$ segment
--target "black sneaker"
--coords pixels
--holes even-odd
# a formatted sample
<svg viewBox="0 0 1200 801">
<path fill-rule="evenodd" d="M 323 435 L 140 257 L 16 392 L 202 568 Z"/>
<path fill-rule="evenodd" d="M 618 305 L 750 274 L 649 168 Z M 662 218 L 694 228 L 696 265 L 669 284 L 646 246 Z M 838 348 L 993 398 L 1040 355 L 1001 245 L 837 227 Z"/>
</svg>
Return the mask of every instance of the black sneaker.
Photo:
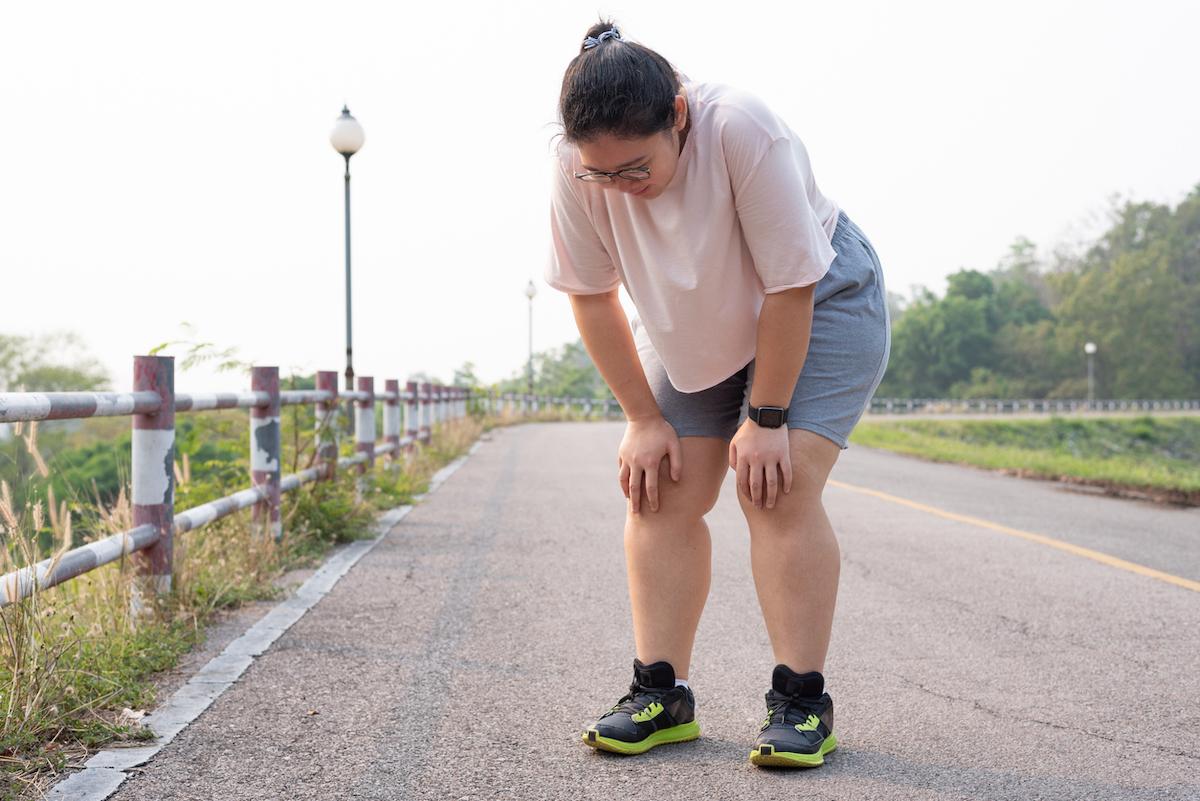
<svg viewBox="0 0 1200 801">
<path fill-rule="evenodd" d="M 749 758 L 752 764 L 791 767 L 815 767 L 824 764 L 824 755 L 836 749 L 837 741 L 833 731 L 833 703 L 828 693 L 824 693 L 824 679 L 821 673 L 815 671 L 803 674 L 796 673 L 782 663 L 773 668 L 772 687 L 765 695 L 769 710 Z"/>
<path fill-rule="evenodd" d="M 634 680 L 628 692 L 607 712 L 583 732 L 582 739 L 586 745 L 602 750 L 624 754 L 639 754 L 661 744 L 689 741 L 699 737 L 700 730 L 695 718 L 695 700 L 690 687 L 675 686 L 674 670 L 669 662 L 660 661 L 647 665 L 634 658 Z"/>
</svg>

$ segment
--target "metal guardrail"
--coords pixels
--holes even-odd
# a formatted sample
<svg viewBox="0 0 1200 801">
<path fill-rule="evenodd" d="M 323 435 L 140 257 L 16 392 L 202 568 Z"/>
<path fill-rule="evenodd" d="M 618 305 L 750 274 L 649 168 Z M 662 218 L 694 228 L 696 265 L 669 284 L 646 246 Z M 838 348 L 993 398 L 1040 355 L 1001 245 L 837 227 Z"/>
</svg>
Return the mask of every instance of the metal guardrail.
<svg viewBox="0 0 1200 801">
<path fill-rule="evenodd" d="M 431 439 L 433 427 L 466 417 L 472 402 L 487 414 L 525 415 L 547 407 L 578 408 L 588 417 L 599 402 L 608 416 L 614 403 L 587 399 L 472 392 L 466 388 L 409 381 L 403 391 L 397 379 L 386 380 L 383 392 L 376 392 L 373 377 L 358 377 L 355 391 L 338 391 L 336 371 L 318 371 L 316 390 L 280 391 L 278 367 L 253 367 L 250 393 L 175 394 L 173 357 L 135 356 L 133 392 L 0 393 L 0 423 L 121 416 L 133 417 L 131 496 L 134 527 L 0 576 L 0 608 L 128 555 L 135 567 L 134 607 L 141 608 L 139 583 L 147 583 L 155 593 L 170 592 L 174 535 L 191 531 L 252 506 L 256 533 L 281 540 L 280 495 L 315 481 L 331 480 L 338 469 L 354 469 L 360 476 L 373 467 L 376 458 L 386 456 L 393 462 Z M 174 509 L 175 414 L 237 408 L 250 409 L 250 488 L 176 514 Z M 280 475 L 280 408 L 300 404 L 316 405 L 316 465 L 289 477 Z M 354 402 L 356 454 L 339 459 L 333 418 L 343 401 Z M 383 438 L 376 442 L 375 401 L 383 402 Z"/>
<path fill-rule="evenodd" d="M 1159 399 L 1155 400 L 1129 399 L 1107 399 L 1099 400 L 1073 399 L 942 399 L 874 398 L 867 411 L 872 414 L 910 414 L 933 415 L 947 413 L 977 413 L 1006 414 L 1026 412 L 1043 413 L 1065 413 L 1095 411 L 1200 411 L 1200 400 Z"/>
</svg>

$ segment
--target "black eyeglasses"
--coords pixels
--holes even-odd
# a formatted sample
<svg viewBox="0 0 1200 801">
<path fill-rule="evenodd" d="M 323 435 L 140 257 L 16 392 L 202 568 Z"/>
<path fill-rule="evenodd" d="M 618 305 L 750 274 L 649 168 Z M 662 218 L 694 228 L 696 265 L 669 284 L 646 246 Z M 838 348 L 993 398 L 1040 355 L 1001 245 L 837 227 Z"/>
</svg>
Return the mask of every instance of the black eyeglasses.
<svg viewBox="0 0 1200 801">
<path fill-rule="evenodd" d="M 616 176 L 632 181 L 647 180 L 650 176 L 650 171 L 647 166 L 627 168 L 612 172 L 596 171 L 574 174 L 577 179 L 590 182 L 608 183 L 613 181 Z"/>
</svg>

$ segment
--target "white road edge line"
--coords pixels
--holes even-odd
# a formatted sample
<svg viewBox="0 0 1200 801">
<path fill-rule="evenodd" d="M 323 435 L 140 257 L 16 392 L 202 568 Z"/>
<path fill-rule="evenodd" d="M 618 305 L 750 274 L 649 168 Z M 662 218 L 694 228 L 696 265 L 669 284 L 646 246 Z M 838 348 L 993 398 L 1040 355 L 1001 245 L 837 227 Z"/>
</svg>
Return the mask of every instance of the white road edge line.
<svg viewBox="0 0 1200 801">
<path fill-rule="evenodd" d="M 353 542 L 331 556 L 292 596 L 275 607 L 203 667 L 164 704 L 144 719 L 160 735 L 154 745 L 100 750 L 84 763 L 84 768 L 52 786 L 44 797 L 45 801 L 103 801 L 114 793 L 128 776 L 125 771 L 146 763 L 239 678 L 254 660 L 331 589 L 344 574 L 414 508 L 411 504 L 388 510 L 376 521 L 374 538 Z M 432 493 L 462 466 L 485 440 L 477 440 L 466 453 L 431 476 L 428 491 L 413 498 L 416 503 Z"/>
</svg>

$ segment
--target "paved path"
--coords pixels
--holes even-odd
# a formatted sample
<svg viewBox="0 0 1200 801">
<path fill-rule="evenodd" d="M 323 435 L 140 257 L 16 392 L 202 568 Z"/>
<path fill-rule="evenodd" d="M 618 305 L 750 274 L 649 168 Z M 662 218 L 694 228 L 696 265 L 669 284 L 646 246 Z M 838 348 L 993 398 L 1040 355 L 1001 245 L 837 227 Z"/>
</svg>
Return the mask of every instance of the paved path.
<svg viewBox="0 0 1200 801">
<path fill-rule="evenodd" d="M 785 772 L 757 769 L 746 761 L 773 662 L 749 572 L 748 539 L 730 480 L 709 520 L 715 546 L 711 595 L 700 626 L 690 679 L 697 695 L 703 738 L 631 758 L 594 752 L 578 742 L 578 730 L 629 685 L 633 652 L 621 541 L 624 501 L 615 483 L 615 454 L 623 423 L 525 425 L 496 431 L 459 471 L 403 521 L 244 673 L 243 677 L 112 796 L 120 801 L 190 799 L 831 799 L 1146 800 L 1200 798 L 1200 592 L 1022 538 L 1016 531 L 1046 535 L 1200 581 L 1200 510 L 1177 510 L 1071 492 L 1055 485 L 918 461 L 854 446 L 842 455 L 825 498 L 842 546 L 844 564 L 827 679 L 837 707 L 839 747 L 817 771 Z M 943 514 L 967 514 L 1007 528 L 988 528 Z"/>
</svg>

